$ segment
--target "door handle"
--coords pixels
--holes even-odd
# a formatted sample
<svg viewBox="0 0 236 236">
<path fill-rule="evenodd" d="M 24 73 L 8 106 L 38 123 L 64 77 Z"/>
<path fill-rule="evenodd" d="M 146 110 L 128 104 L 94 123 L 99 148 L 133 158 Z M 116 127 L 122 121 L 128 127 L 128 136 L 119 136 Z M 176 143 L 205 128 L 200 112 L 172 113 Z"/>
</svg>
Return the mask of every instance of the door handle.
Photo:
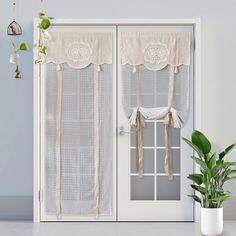
<svg viewBox="0 0 236 236">
<path fill-rule="evenodd" d="M 124 127 L 122 126 L 120 126 L 118 132 L 119 136 L 124 136 L 125 134 L 129 134 L 132 132 L 129 132 L 125 131 Z"/>
</svg>

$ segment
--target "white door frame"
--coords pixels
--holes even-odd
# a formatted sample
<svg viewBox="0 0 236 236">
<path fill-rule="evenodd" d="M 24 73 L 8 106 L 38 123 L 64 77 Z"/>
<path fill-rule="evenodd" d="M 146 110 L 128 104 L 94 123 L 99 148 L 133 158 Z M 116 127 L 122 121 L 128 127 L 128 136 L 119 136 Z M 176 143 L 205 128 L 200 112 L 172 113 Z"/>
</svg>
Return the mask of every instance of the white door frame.
<svg viewBox="0 0 236 236">
<path fill-rule="evenodd" d="M 188 25 L 194 27 L 195 48 L 194 59 L 195 63 L 194 64 L 194 128 L 201 130 L 201 21 L 199 18 L 189 19 L 174 19 L 168 19 L 53 19 L 51 23 L 55 26 L 58 25 L 68 26 L 85 25 L 102 25 L 106 26 L 113 25 L 170 25 Z M 34 173 L 34 222 L 40 222 L 41 217 L 40 208 L 40 196 L 41 164 L 40 166 L 41 158 L 41 94 L 40 71 L 38 65 L 34 65 L 34 151 L 33 155 L 34 165 L 33 167 Z M 39 28 L 38 30 L 39 19 L 34 19 L 34 45 L 38 43 L 39 37 Z M 194 216 L 195 222 L 198 222 L 200 218 L 199 215 L 199 206 L 195 204 L 195 211 Z M 34 62 L 37 58 L 37 50 L 38 49 L 34 48 Z M 197 167 L 195 167 L 195 171 L 197 171 Z"/>
</svg>

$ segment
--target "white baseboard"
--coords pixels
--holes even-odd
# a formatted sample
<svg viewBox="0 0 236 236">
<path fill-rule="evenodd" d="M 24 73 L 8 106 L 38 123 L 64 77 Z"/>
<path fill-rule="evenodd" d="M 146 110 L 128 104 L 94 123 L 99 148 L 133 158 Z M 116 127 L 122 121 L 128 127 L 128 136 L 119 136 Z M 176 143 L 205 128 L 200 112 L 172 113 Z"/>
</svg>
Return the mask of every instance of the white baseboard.
<svg viewBox="0 0 236 236">
<path fill-rule="evenodd" d="M 28 220 L 32 221 L 33 219 L 33 196 L 0 196 L 0 220 L 12 220 L 28 221 Z M 235 196 L 230 200 L 224 203 L 224 220 L 236 220 L 236 196 Z"/>
</svg>

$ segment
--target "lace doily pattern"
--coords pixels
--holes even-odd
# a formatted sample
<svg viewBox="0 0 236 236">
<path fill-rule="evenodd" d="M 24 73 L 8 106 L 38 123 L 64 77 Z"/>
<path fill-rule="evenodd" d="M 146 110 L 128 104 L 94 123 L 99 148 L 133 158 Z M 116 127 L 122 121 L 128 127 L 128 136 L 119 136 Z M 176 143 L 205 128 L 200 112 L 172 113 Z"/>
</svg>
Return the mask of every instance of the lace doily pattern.
<svg viewBox="0 0 236 236">
<path fill-rule="evenodd" d="M 75 62 L 82 62 L 89 61 L 91 57 L 92 53 L 92 50 L 89 44 L 82 42 L 75 41 L 75 42 L 70 43 L 66 49 L 67 58 L 72 61 Z"/>
<path fill-rule="evenodd" d="M 154 65 L 157 68 L 162 68 L 164 64 L 165 65 L 167 64 L 169 55 L 169 51 L 166 44 L 155 43 L 151 42 L 151 43 L 147 45 L 144 51 L 144 60 L 145 64 L 151 64 L 153 68 Z"/>
</svg>

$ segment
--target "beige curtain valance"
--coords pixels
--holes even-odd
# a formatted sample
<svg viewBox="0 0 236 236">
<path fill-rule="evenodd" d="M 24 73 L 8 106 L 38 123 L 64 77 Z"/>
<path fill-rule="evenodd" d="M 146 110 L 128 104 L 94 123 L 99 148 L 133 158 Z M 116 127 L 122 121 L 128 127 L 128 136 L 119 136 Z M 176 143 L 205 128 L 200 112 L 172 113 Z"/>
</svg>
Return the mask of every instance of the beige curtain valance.
<svg viewBox="0 0 236 236">
<path fill-rule="evenodd" d="M 67 63 L 70 67 L 80 69 L 87 67 L 91 63 L 95 65 L 110 64 L 112 63 L 112 33 L 106 32 L 59 32 L 51 31 L 50 34 L 50 40 L 47 41 L 48 52 L 46 58 L 46 63 L 53 63 L 58 64 Z"/>
<path fill-rule="evenodd" d="M 167 66 L 167 65 L 171 65 L 176 67 L 182 65 L 190 65 L 190 33 L 186 32 L 121 32 L 121 64 L 129 64 L 134 66 L 143 64 L 145 67 L 151 70 L 160 70 Z"/>
</svg>

